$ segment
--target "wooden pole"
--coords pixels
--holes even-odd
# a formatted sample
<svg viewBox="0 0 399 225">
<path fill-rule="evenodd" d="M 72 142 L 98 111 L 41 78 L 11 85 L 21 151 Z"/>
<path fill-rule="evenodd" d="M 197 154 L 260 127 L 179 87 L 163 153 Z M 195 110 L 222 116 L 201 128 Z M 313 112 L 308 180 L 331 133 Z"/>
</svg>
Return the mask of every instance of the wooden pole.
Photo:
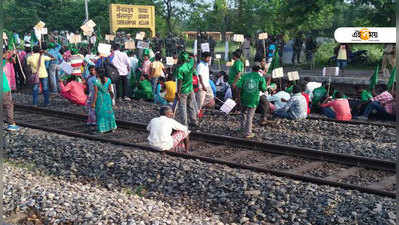
<svg viewBox="0 0 399 225">
<path fill-rule="evenodd" d="M 17 51 L 16 54 L 18 61 L 19 66 L 22 74 L 24 78 L 25 81 L 26 79 L 26 77 L 23 70 L 21 62 Z M 16 49 L 15 44 L 13 42 L 13 46 L 16 51 Z"/>
</svg>

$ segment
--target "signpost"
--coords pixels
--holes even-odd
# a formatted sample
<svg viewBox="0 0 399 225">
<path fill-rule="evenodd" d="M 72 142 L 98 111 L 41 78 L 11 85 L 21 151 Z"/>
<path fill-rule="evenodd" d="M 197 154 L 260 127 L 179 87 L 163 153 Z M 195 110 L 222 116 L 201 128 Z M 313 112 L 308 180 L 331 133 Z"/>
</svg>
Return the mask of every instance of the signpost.
<svg viewBox="0 0 399 225">
<path fill-rule="evenodd" d="M 119 28 L 150 28 L 152 37 L 156 36 L 155 35 L 155 6 L 139 5 L 115 4 L 110 4 L 109 8 L 110 22 L 110 28 L 111 32 L 115 33 Z"/>
</svg>

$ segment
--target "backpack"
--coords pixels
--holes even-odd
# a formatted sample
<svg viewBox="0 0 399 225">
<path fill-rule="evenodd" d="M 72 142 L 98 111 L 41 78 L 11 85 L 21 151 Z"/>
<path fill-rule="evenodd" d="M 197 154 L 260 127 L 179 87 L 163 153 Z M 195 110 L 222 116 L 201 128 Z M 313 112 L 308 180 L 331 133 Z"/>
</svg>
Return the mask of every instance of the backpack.
<svg viewBox="0 0 399 225">
<path fill-rule="evenodd" d="M 104 59 L 103 60 L 101 63 L 101 67 L 105 69 L 107 78 L 110 78 L 112 83 L 116 83 L 119 76 L 119 74 L 117 68 L 113 65 L 108 57 Z"/>
</svg>

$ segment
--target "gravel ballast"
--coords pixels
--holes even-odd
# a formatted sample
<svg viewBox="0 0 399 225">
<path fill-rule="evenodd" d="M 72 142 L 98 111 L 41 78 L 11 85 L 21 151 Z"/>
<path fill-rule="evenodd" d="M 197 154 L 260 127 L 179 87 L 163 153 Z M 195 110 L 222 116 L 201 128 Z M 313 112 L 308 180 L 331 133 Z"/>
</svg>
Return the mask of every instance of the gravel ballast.
<svg viewBox="0 0 399 225">
<path fill-rule="evenodd" d="M 9 144 L 6 155 L 7 161 L 5 173 L 6 184 L 4 191 L 5 204 L 4 211 L 9 214 L 17 210 L 23 211 L 33 208 L 39 211 L 41 216 L 49 221 L 49 224 L 61 224 L 66 221 L 78 224 L 262 224 L 373 224 L 377 225 L 394 224 L 396 204 L 394 199 L 326 186 L 322 186 L 269 175 L 191 160 L 186 160 L 167 156 L 163 158 L 160 154 L 120 146 L 64 136 L 26 128 L 16 133 L 6 133 L 6 139 Z"/>
<path fill-rule="evenodd" d="M 255 122 L 259 120 L 259 115 L 255 115 L 253 132 L 257 134 L 255 140 L 281 144 L 295 145 L 301 147 L 306 147 L 318 150 L 340 153 L 387 160 L 394 160 L 396 157 L 396 133 L 395 128 L 373 125 L 361 125 L 347 124 L 318 120 L 307 120 L 293 121 L 280 119 L 272 122 L 265 126 L 260 126 Z M 242 134 L 238 132 L 242 118 L 238 115 L 231 115 L 227 116 L 215 110 L 212 110 L 206 113 L 200 124 L 200 131 L 210 133 L 242 137 Z M 117 119 L 135 122 L 147 123 L 153 118 L 158 116 L 158 112 L 159 106 L 153 104 L 149 102 L 139 101 L 126 102 L 118 103 L 114 110 Z M 52 98 L 51 103 L 51 109 L 60 110 L 71 112 L 86 113 L 85 107 L 73 105 L 63 98 L 57 96 Z M 31 95 L 16 93 L 14 96 L 15 101 L 20 104 L 31 104 Z"/>
</svg>

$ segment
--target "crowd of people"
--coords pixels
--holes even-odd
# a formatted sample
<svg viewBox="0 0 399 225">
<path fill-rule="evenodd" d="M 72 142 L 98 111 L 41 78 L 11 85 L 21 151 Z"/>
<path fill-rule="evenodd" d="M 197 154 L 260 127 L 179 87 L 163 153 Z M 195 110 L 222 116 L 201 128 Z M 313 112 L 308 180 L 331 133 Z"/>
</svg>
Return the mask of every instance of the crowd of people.
<svg viewBox="0 0 399 225">
<path fill-rule="evenodd" d="M 197 129 L 205 108 L 211 108 L 225 103 L 226 99 L 232 99 L 237 103 L 232 113 L 242 115 L 241 130 L 244 137 L 251 138 L 255 136 L 252 129 L 254 116 L 257 111 L 261 113 L 259 124 L 264 125 L 277 118 L 296 120 L 307 118 L 311 112 L 316 112 L 337 120 L 350 120 L 354 117 L 365 120 L 374 115 L 387 119 L 393 119 L 395 114 L 394 100 L 395 94 L 395 85 L 389 91 L 384 85 L 379 89 L 359 90 L 361 100 L 351 99 L 328 83 L 313 82 L 306 78 L 298 81 L 289 82 L 271 78 L 270 66 L 280 51 L 277 43 L 270 54 L 263 48 L 264 54 L 257 54 L 250 72 L 246 67 L 243 58 L 243 48 L 235 50 L 232 54 L 233 63 L 228 72 L 222 71 L 214 72 L 210 70 L 212 52 L 203 52 L 198 56 L 182 50 L 179 54 L 173 53 L 173 65 L 166 65 L 165 56 L 156 44 L 147 49 L 126 50 L 117 40 L 112 43 L 112 50 L 108 56 L 101 53 L 93 54 L 89 48 L 65 45 L 50 36 L 48 41 L 30 47 L 30 42 L 25 42 L 25 49 L 9 49 L 5 46 L 3 58 L 3 76 L 6 81 L 3 104 L 8 112 L 9 130 L 17 130 L 12 114 L 11 90 L 15 90 L 27 83 L 32 85 L 32 105 L 39 106 L 39 92 L 44 95 L 43 108 L 51 105 L 50 94 L 58 94 L 74 104 L 87 107 L 88 117 L 87 124 L 100 133 L 112 132 L 117 129 L 113 106 L 134 99 L 148 101 L 160 105 L 160 117 L 152 120 L 148 126 L 150 144 L 162 150 L 169 150 L 184 145 L 185 151 L 189 149 L 189 129 Z M 180 115 L 178 122 L 174 120 L 176 114 Z"/>
</svg>

